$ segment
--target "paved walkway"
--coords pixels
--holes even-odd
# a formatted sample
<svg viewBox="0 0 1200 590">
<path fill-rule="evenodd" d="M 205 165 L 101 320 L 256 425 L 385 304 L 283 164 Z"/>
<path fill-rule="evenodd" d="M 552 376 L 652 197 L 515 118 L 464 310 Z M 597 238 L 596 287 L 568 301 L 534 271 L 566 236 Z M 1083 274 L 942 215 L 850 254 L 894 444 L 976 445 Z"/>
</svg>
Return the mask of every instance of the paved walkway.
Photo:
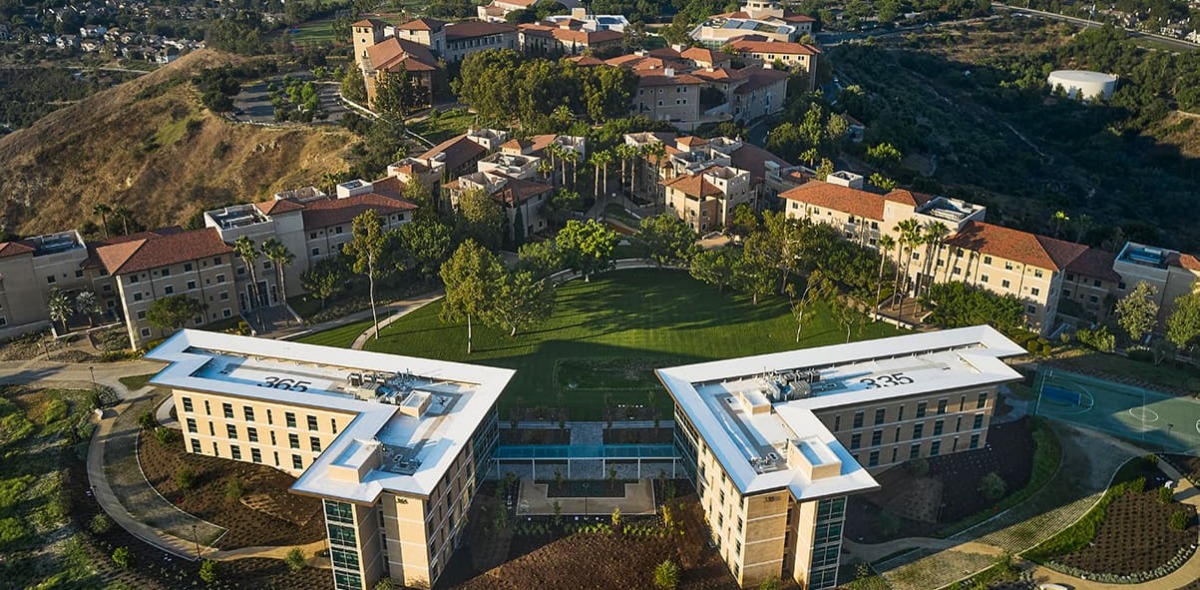
<svg viewBox="0 0 1200 590">
<path fill-rule="evenodd" d="M 141 360 L 111 363 L 77 364 L 40 360 L 27 360 L 23 361 L 0 361 L 0 384 L 26 384 L 38 381 L 43 381 L 90 389 L 94 379 L 96 384 L 105 386 L 115 392 L 119 399 L 123 399 L 129 395 L 129 390 L 118 380 L 122 377 L 151 374 L 161 370 L 164 365 L 157 362 Z"/>
<path fill-rule="evenodd" d="M 306 559 L 306 565 L 310 567 L 329 569 L 331 566 L 329 558 L 317 557 L 316 552 L 321 551 L 327 548 L 327 541 L 325 539 L 298 546 L 261 546 L 249 547 L 227 550 L 215 550 L 208 554 L 208 558 L 220 561 L 228 561 L 252 558 L 268 558 L 284 560 L 292 549 L 299 548 Z"/>
<path fill-rule="evenodd" d="M 562 515 L 611 515 L 616 508 L 620 508 L 622 514 L 630 515 L 639 514 L 654 514 L 656 510 L 652 480 L 644 479 L 634 483 L 625 483 L 625 497 L 577 498 L 548 498 L 548 484 L 539 484 L 522 478 L 520 483 L 518 515 L 554 515 L 554 503 L 558 501 Z"/>
<path fill-rule="evenodd" d="M 379 329 L 381 330 L 397 320 L 426 305 L 444 296 L 444 290 L 440 289 L 423 295 L 392 303 L 384 309 L 380 309 L 378 313 L 387 315 L 379 323 Z M 376 335 L 375 326 L 371 327 L 358 336 L 352 345 L 352 349 L 361 350 L 371 338 Z M 367 310 L 367 318 L 371 317 L 370 310 Z"/>
<path fill-rule="evenodd" d="M 371 319 L 372 315 L 370 307 L 362 310 L 345 315 L 335 319 L 303 327 L 281 330 L 270 335 L 271 338 L 285 340 L 293 340 L 353 323 Z M 392 310 L 404 308 L 427 297 L 432 297 L 431 301 L 443 295 L 443 291 L 439 288 L 435 291 L 382 305 L 377 306 L 377 311 L 379 315 L 391 314 Z"/>
</svg>

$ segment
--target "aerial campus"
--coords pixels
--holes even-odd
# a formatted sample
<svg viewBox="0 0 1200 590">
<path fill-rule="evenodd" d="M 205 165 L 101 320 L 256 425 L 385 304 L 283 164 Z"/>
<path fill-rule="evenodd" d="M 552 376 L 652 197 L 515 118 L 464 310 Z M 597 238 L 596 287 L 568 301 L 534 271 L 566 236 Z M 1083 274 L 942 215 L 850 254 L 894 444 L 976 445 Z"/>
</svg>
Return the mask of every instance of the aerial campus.
<svg viewBox="0 0 1200 590">
<path fill-rule="evenodd" d="M 4 588 L 652 589 L 1200 590 L 1200 361 L 1200 250 L 1192 148 L 1186 141 L 1200 98 L 1153 76 L 1195 81 L 1187 22 L 1200 22 L 1200 7 L 1114 6 L 1084 23 L 1072 6 L 798 3 L 774 1 L 642 3 L 494 0 L 487 3 L 319 2 L 299 8 L 70 4 L 47 13 L 3 13 L 0 43 L 14 71 L 56 63 L 92 89 L 34 117 L 57 78 L 18 72 L 0 153 L 17 163 L 0 251 L 0 563 Z M 39 146 L 101 115 L 107 102 L 137 113 L 88 148 L 86 162 L 106 162 L 69 184 L 68 148 Z M 992 132 L 1034 182 L 977 149 Z M 1151 162 L 1100 158 L 1093 146 L 1126 140 Z M 109 189 L 90 197 L 111 154 L 132 150 Z M 1112 178 L 1161 173 L 1153 196 Z M 1056 137 L 1093 123 L 1105 138 L 1085 145 Z M 1110 55 L 1112 46 L 1159 62 L 1154 73 Z M 167 178 L 182 179 L 178 196 L 147 188 Z M 167 112 L 161 127 L 132 129 Z"/>
</svg>

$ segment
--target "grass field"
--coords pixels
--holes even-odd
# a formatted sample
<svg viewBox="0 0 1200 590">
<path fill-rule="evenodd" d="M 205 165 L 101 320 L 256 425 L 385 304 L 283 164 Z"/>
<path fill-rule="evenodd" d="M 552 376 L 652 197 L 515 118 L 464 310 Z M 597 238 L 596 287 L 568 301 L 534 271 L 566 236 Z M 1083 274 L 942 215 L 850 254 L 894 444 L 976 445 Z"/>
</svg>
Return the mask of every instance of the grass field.
<svg viewBox="0 0 1200 590">
<path fill-rule="evenodd" d="M 324 18 L 322 19 L 308 21 L 296 25 L 287 29 L 291 34 L 291 42 L 301 45 L 326 41 L 333 43 L 340 41 L 334 35 L 332 26 L 334 18 Z"/>
<path fill-rule="evenodd" d="M 410 130 L 422 136 L 436 144 L 466 132 L 469 125 L 475 121 L 476 116 L 466 109 L 458 108 L 439 113 L 438 115 L 410 125 Z"/>
<path fill-rule="evenodd" d="M 606 394 L 615 403 L 646 404 L 648 394 L 653 396 L 655 405 L 669 410 L 670 401 L 652 376 L 651 367 L 781 351 L 844 342 L 845 332 L 824 309 L 812 315 L 799 343 L 794 340 L 795 325 L 786 300 L 770 296 L 755 306 L 747 295 L 722 293 L 679 272 L 648 269 L 613 272 L 587 283 L 577 280 L 559 286 L 556 312 L 544 325 L 511 338 L 504 332 L 475 325 L 475 352 L 466 355 L 466 326 L 439 322 L 440 301 L 418 310 L 384 329 L 379 340 L 367 342 L 368 350 L 513 368 L 518 371 L 501 399 L 502 411 L 520 402 L 522 406 L 557 406 L 559 393 L 574 419 L 600 419 Z M 370 323 L 360 323 L 311 336 L 303 341 L 346 347 Z M 900 332 L 886 324 L 870 324 L 855 332 L 856 339 L 894 335 Z M 625 366 L 640 374 L 614 374 L 614 367 Z M 586 381 L 587 363 L 593 363 L 594 374 Z"/>
</svg>

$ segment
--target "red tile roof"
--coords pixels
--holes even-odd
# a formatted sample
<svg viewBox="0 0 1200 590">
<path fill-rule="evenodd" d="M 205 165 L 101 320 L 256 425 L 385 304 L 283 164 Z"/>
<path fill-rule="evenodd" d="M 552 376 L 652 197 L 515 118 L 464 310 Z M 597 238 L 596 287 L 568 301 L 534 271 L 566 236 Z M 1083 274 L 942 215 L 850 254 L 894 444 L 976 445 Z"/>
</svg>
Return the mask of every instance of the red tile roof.
<svg viewBox="0 0 1200 590">
<path fill-rule="evenodd" d="M 708 140 L 694 136 L 677 137 L 676 141 L 677 145 L 682 145 L 691 147 L 706 145 L 710 142 Z"/>
<path fill-rule="evenodd" d="M 0 258 L 4 258 L 24 254 L 35 252 L 35 248 L 31 246 L 24 241 L 11 241 L 9 242 L 0 243 Z"/>
<path fill-rule="evenodd" d="M 1060 271 L 1087 250 L 1087 246 L 983 222 L 969 221 L 958 232 L 944 240 L 947 244 L 1036 267 Z"/>
<path fill-rule="evenodd" d="M 447 171 L 454 172 L 472 160 L 483 157 L 488 152 L 485 148 L 469 139 L 464 134 L 449 139 L 441 143 L 422 154 L 419 158 L 423 160 L 433 159 L 439 155 L 443 155 L 442 161 L 445 165 Z"/>
<path fill-rule="evenodd" d="M 801 55 L 815 55 L 821 53 L 820 49 L 813 46 L 799 43 L 768 41 L 752 41 L 742 38 L 729 44 L 730 49 L 739 53 L 770 54 Z"/>
<path fill-rule="evenodd" d="M 674 60 L 679 59 L 681 55 L 680 52 L 670 47 L 664 47 L 647 51 L 646 54 L 652 57 Z"/>
<path fill-rule="evenodd" d="M 1121 276 L 1112 268 L 1116 258 L 1116 254 L 1101 249 L 1089 247 L 1073 260 L 1068 263 L 1066 267 L 1067 271 L 1112 282 L 1121 282 Z"/>
<path fill-rule="evenodd" d="M 700 198 L 711 196 L 719 196 L 723 194 L 719 187 L 711 183 L 704 178 L 704 170 L 692 175 L 683 175 L 663 183 L 664 186 L 678 190 L 689 196 Z"/>
<path fill-rule="evenodd" d="M 735 89 L 735 94 L 746 94 L 778 83 L 782 81 L 785 82 L 789 76 L 788 71 L 754 67 L 746 67 L 736 73 L 740 76 L 748 81 Z"/>
<path fill-rule="evenodd" d="M 713 64 L 732 60 L 731 56 L 718 51 L 697 47 L 692 47 L 680 53 L 680 57 L 698 62 Z"/>
<path fill-rule="evenodd" d="M 100 246 L 96 250 L 96 255 L 107 272 L 112 275 L 126 274 L 226 254 L 232 251 L 231 247 L 223 241 L 215 228 L 207 228 L 163 235 L 151 234 L 147 237 Z"/>
<path fill-rule="evenodd" d="M 396 27 L 397 29 L 404 30 L 437 31 L 442 29 L 446 23 L 436 19 L 424 17 L 411 20 Z"/>
<path fill-rule="evenodd" d="M 518 139 L 512 139 L 500 145 L 501 149 L 508 150 L 514 150 L 524 154 L 535 154 L 544 150 L 556 140 L 558 136 L 554 134 L 539 134 L 528 138 Z"/>
<path fill-rule="evenodd" d="M 427 47 L 414 42 L 391 37 L 366 49 L 372 65 L 376 70 L 391 71 L 398 70 L 402 64 L 407 71 L 432 71 L 437 69 L 437 61 Z"/>
<path fill-rule="evenodd" d="M 416 209 L 416 205 L 408 201 L 375 193 L 367 193 L 339 199 L 325 199 L 305 204 L 303 216 L 305 230 L 327 227 L 352 222 L 355 217 L 369 209 L 373 209 L 383 215 Z"/>
<path fill-rule="evenodd" d="M 924 204 L 933 198 L 930 194 L 916 193 L 903 189 L 895 189 L 884 196 L 885 200 L 913 206 L 914 208 Z"/>
<path fill-rule="evenodd" d="M 519 205 L 536 196 L 547 193 L 553 190 L 553 186 L 538 182 L 525 180 L 512 179 L 507 182 L 503 188 L 492 195 L 492 198 L 499 202 L 509 206 L 514 206 Z"/>
<path fill-rule="evenodd" d="M 465 21 L 450 24 L 445 27 L 445 34 L 447 42 L 471 38 L 502 34 L 515 33 L 517 29 L 515 26 L 509 24 L 495 23 L 476 21 Z"/>
<path fill-rule="evenodd" d="M 1196 272 L 1200 272 L 1200 258 L 1194 255 L 1185 253 L 1180 253 L 1171 257 L 1168 263 L 1172 265 Z"/>
<path fill-rule="evenodd" d="M 352 27 L 365 27 L 382 28 L 388 25 L 385 22 L 379 19 L 371 18 L 366 18 L 351 24 Z"/>
<path fill-rule="evenodd" d="M 587 67 L 605 65 L 604 61 L 589 55 L 580 55 L 566 58 L 567 61 L 570 61 L 582 67 Z"/>
<path fill-rule="evenodd" d="M 824 182 L 812 181 L 790 190 L 781 193 L 780 197 L 818 207 L 847 213 L 856 217 L 879 221 L 883 221 L 884 201 L 881 196 L 861 190 Z"/>
<path fill-rule="evenodd" d="M 783 168 L 788 168 L 793 166 L 769 151 L 744 141 L 741 147 L 732 152 L 730 158 L 732 166 L 749 172 L 753 180 L 760 181 L 765 178 L 767 162 L 772 162 Z"/>
<path fill-rule="evenodd" d="M 790 22 L 794 23 L 799 22 L 816 22 L 816 19 L 807 15 L 803 15 L 795 14 L 793 15 L 785 15 L 782 19 L 786 22 Z"/>
<path fill-rule="evenodd" d="M 267 215 L 273 215 L 291 212 L 303 209 L 303 205 L 292 200 L 288 199 L 273 199 L 273 200 L 256 204 L 256 207 L 263 213 Z"/>
<path fill-rule="evenodd" d="M 672 76 L 667 76 L 664 70 L 634 70 L 638 77 L 638 85 L 644 87 L 687 85 L 703 85 L 704 81 L 696 77 L 689 74 L 683 74 L 677 73 Z"/>
</svg>

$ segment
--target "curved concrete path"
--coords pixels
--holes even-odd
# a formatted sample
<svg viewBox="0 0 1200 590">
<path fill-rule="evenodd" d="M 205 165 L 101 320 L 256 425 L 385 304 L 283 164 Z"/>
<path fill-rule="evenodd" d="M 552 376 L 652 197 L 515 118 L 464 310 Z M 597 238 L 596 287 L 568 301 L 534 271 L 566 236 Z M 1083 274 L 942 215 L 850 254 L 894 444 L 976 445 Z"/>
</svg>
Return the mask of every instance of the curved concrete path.
<svg viewBox="0 0 1200 590">
<path fill-rule="evenodd" d="M 306 566 L 311 567 L 329 569 L 331 566 L 329 558 L 317 557 L 316 552 L 327 549 L 326 540 L 319 540 L 304 545 L 294 546 L 261 546 L 249 547 L 227 550 L 214 550 L 207 555 L 208 558 L 220 561 L 229 561 L 254 558 L 264 558 L 284 560 L 292 549 L 299 548 L 306 559 Z"/>
</svg>

